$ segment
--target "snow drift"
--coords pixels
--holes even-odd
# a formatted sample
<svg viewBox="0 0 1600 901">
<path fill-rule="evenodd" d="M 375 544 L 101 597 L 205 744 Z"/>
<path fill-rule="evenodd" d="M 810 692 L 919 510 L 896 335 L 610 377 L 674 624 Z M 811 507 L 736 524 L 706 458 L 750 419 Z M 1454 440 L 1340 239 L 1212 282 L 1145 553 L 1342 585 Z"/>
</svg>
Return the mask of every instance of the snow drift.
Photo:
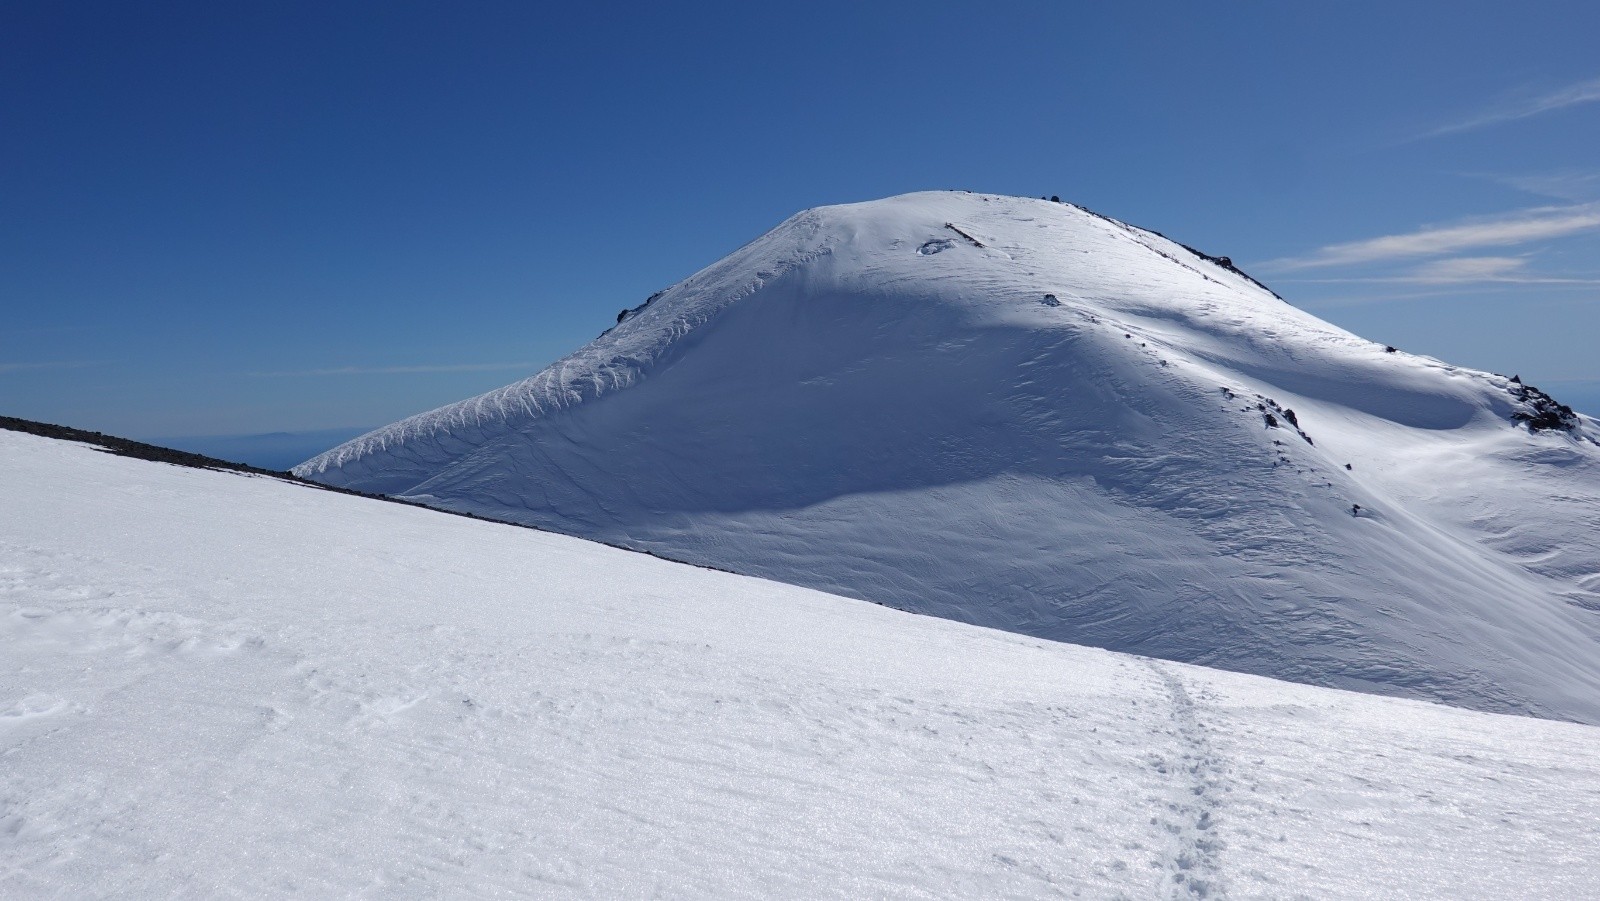
<svg viewBox="0 0 1600 901">
<path fill-rule="evenodd" d="M 1519 382 L 1378 346 L 1297 310 L 1222 260 L 1068 204 L 962 193 L 926 193 L 808 211 L 622 316 L 614 329 L 529 380 L 382 428 L 297 467 L 311 479 L 546 527 L 917 611 L 1037 636 L 1327 685 L 1442 700 L 1470 707 L 1600 723 L 1600 427 Z"/>
<path fill-rule="evenodd" d="M 1137 658 L 921 617 L 794 587 L 674 564 L 578 540 L 248 476 L 114 457 L 81 445 L 0 430 L 0 894 L 7 898 L 164 897 L 593 897 L 1576 898 L 1600 881 L 1593 844 L 1600 801 L 1600 729 L 1347 693 Z"/>
</svg>

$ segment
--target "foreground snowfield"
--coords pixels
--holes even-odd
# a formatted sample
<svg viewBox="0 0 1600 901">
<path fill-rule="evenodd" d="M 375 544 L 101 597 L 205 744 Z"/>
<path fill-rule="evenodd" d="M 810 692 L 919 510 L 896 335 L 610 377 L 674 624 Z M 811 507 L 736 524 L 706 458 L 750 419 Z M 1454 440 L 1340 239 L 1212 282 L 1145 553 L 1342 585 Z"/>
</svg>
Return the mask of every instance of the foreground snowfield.
<svg viewBox="0 0 1600 901">
<path fill-rule="evenodd" d="M 1600 885 L 1600 729 L 1329 690 L 1066 645 L 915 615 L 784 585 L 671 563 L 578 540 L 255 478 L 117 458 L 83 446 L 0 431 L 0 896 L 13 897 L 509 896 L 664 897 L 1582 897 Z"/>
<path fill-rule="evenodd" d="M 1600 429 L 1588 418 L 1534 434 L 1513 417 L 1534 414 L 1525 385 L 1382 346 L 1318 320 L 1229 269 L 1166 239 L 1062 203 L 935 191 L 808 211 L 659 295 L 600 338 L 529 380 L 377 430 L 298 467 L 304 477 L 483 514 L 1023 634 L 1337 687 L 1445 701 L 1481 709 L 1600 723 Z"/>
</svg>

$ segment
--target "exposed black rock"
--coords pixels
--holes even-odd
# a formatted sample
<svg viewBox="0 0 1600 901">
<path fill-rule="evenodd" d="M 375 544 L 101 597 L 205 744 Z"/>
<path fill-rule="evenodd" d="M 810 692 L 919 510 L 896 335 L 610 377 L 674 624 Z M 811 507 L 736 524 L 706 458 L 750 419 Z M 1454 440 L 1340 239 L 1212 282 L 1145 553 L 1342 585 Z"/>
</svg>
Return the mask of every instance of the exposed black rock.
<svg viewBox="0 0 1600 901">
<path fill-rule="evenodd" d="M 1292 409 L 1285 408 L 1273 399 L 1262 395 L 1257 395 L 1262 401 L 1256 404 L 1256 408 L 1263 413 L 1269 421 L 1269 427 L 1277 426 L 1276 419 L 1273 414 L 1281 415 L 1303 440 L 1314 446 L 1314 442 L 1310 435 L 1301 427 L 1297 416 Z"/>
<path fill-rule="evenodd" d="M 1238 276 L 1268 292 L 1280 300 L 1284 299 L 1264 284 L 1235 265 L 1229 256 L 1211 256 L 1195 248 L 1179 243 L 1186 249 L 1198 257 Z"/>
<path fill-rule="evenodd" d="M 1514 410 L 1510 416 L 1513 421 L 1526 424 L 1532 432 L 1552 430 L 1574 431 L 1578 423 L 1577 416 L 1570 406 L 1559 403 L 1548 394 L 1530 385 L 1523 384 L 1518 376 L 1513 375 L 1509 391 L 1519 403 L 1519 409 Z"/>
</svg>

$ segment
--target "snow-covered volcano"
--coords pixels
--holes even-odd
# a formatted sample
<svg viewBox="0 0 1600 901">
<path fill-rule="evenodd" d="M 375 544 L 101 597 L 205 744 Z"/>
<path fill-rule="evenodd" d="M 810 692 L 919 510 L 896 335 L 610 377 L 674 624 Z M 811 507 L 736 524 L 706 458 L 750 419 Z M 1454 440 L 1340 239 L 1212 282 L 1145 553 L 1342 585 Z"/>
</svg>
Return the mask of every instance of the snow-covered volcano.
<svg viewBox="0 0 1600 901">
<path fill-rule="evenodd" d="M 379 429 L 301 465 L 295 472 L 327 483 L 402 496 L 1010 631 L 1340 687 L 1435 698 L 1471 707 L 1600 722 L 1600 426 L 1512 379 L 1456 367 L 1368 342 L 1291 306 L 1222 260 L 1069 204 L 943 191 L 808 211 L 623 315 L 615 329 L 528 380 Z"/>
</svg>

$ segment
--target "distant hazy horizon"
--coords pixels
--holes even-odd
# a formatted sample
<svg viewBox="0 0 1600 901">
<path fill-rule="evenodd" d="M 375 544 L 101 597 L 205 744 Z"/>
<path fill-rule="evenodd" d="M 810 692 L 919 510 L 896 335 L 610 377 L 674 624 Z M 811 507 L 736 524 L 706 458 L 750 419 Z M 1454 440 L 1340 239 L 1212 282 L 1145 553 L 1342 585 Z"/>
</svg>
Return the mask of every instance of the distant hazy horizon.
<svg viewBox="0 0 1600 901">
<path fill-rule="evenodd" d="M 349 427 L 299 432 L 282 432 L 258 434 L 194 436 L 157 436 L 142 440 L 157 445 L 201 454 L 219 459 L 275 470 L 286 470 L 326 450 L 368 431 L 373 427 Z"/>
</svg>

